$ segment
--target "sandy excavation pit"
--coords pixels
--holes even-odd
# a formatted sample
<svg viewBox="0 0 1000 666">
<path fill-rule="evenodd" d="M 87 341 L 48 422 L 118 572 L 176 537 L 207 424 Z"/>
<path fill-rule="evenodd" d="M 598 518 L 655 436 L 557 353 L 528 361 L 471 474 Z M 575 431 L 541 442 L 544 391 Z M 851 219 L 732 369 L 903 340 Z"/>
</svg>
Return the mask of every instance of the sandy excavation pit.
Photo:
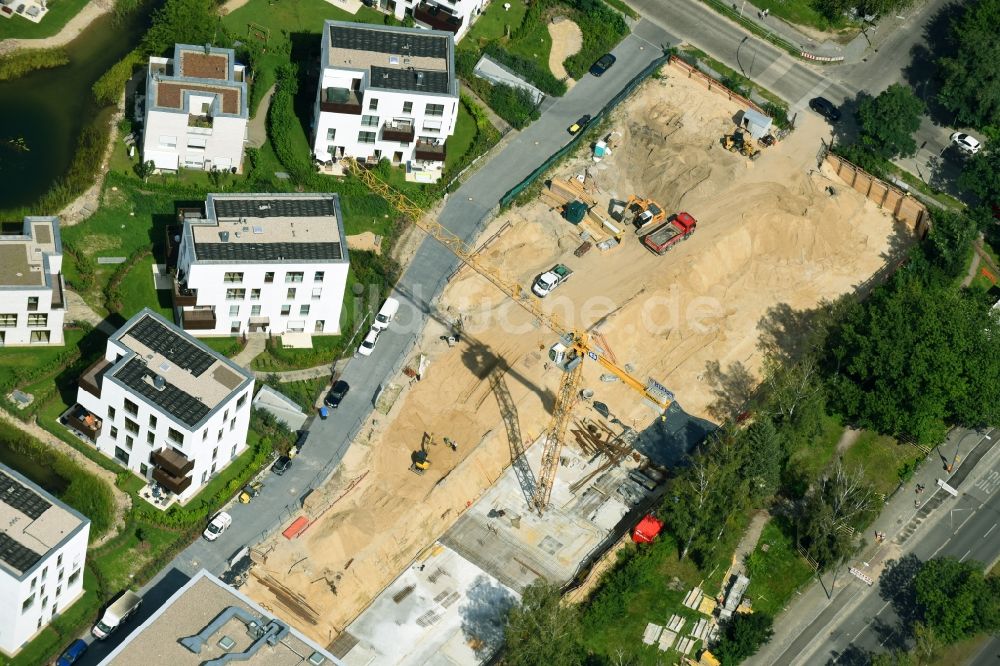
<svg viewBox="0 0 1000 666">
<path fill-rule="evenodd" d="M 724 370 L 737 362 L 752 372 L 759 370 L 758 325 L 771 308 L 785 303 L 797 311 L 855 288 L 883 265 L 892 246 L 906 242 L 906 232 L 856 192 L 816 168 L 815 156 L 826 127 L 811 114 L 801 115 L 799 129 L 753 162 L 718 145 L 740 108 L 667 67 L 662 79 L 649 81 L 614 113 L 614 126 L 623 133 L 620 148 L 598 165 L 585 150 L 559 170 L 559 176 L 588 172 L 587 186 L 604 207 L 611 196 L 625 199 L 631 192 L 658 200 L 670 214 L 684 209 L 700 221 L 694 236 L 660 258 L 642 247 L 630 229 L 619 247 L 574 257 L 579 231 L 539 200 L 493 221 L 482 237 L 510 225 L 485 252 L 490 261 L 524 285 L 557 261 L 572 267 L 575 276 L 543 302 L 573 326 L 598 326 L 620 365 L 630 364 L 639 378 L 653 377 L 671 388 L 687 412 L 706 417 L 715 392 L 705 370 L 717 360 Z M 464 269 L 446 288 L 438 321 L 431 321 L 417 348 L 431 359 L 424 380 L 413 384 L 403 375 L 390 380 L 407 385 L 389 413 L 364 429 L 331 482 L 308 498 L 306 512 L 315 518 L 330 501 L 339 498 L 299 539 L 288 541 L 278 535 L 260 549 L 267 554 L 246 587 L 249 595 L 277 612 L 325 645 L 407 566 L 509 465 L 508 443 L 495 398 L 485 377 L 501 356 L 509 367 L 504 378 L 517 407 L 522 438 L 533 441 L 546 427 L 560 371 L 547 367 L 546 351 L 556 335 L 535 327 L 529 316 L 476 274 Z M 643 428 L 655 415 L 621 384 L 601 382 L 599 369 L 589 366 L 583 382 L 624 421 Z M 439 442 L 429 450 L 432 466 L 422 477 L 408 471 L 411 453 L 419 448 L 423 432 L 434 432 Z M 459 315 L 467 328 L 462 342 L 451 349 L 439 338 Z M 456 453 L 440 442 L 445 435 L 460 443 Z M 345 496 L 350 483 L 365 475 Z"/>
</svg>

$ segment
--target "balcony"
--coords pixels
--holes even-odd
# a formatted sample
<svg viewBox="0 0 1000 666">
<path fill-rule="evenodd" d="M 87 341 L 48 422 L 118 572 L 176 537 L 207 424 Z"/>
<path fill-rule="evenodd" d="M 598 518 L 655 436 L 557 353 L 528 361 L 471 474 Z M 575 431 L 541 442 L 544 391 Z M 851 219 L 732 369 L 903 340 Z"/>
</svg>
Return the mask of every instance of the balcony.
<svg viewBox="0 0 1000 666">
<path fill-rule="evenodd" d="M 82 407 L 78 405 L 66 413 L 62 419 L 63 424 L 79 432 L 89 439 L 92 443 L 96 443 L 102 427 L 103 421 Z"/>
<path fill-rule="evenodd" d="M 162 448 L 153 452 L 151 456 L 151 462 L 157 467 L 162 469 L 171 475 L 177 477 L 182 477 L 188 474 L 193 469 L 194 461 L 189 459 L 179 452 L 171 448 Z"/>
<path fill-rule="evenodd" d="M 190 486 L 192 482 L 191 476 L 184 476 L 180 477 L 172 475 L 163 468 L 156 467 L 153 471 L 153 479 L 167 490 L 176 494 L 180 494 Z"/>
<path fill-rule="evenodd" d="M 199 309 L 195 310 L 181 310 L 181 325 L 184 330 L 211 330 L 216 328 L 217 322 L 216 315 L 214 309 Z"/>
<path fill-rule="evenodd" d="M 416 160 L 445 162 L 446 153 L 444 143 L 436 144 L 426 141 L 418 141 L 415 146 L 414 157 Z"/>
<path fill-rule="evenodd" d="M 64 294 L 63 289 L 63 278 L 60 272 L 52 277 L 53 283 L 51 301 L 51 310 L 61 310 L 65 308 Z"/>
<path fill-rule="evenodd" d="M 320 100 L 320 112 L 341 113 L 355 115 L 362 115 L 362 100 L 359 92 L 343 88 L 331 88 L 323 89 Z"/>
<path fill-rule="evenodd" d="M 173 281 L 173 287 L 172 292 L 174 307 L 189 307 L 197 305 L 197 290 L 187 288 L 186 284 L 182 283 L 175 277 Z"/>
<path fill-rule="evenodd" d="M 188 117 L 188 128 L 206 129 L 209 130 L 208 134 L 210 134 L 213 126 L 213 117 L 208 115 L 200 115 L 190 114 Z M 197 133 L 195 132 L 189 132 L 190 133 Z"/>
<path fill-rule="evenodd" d="M 414 18 L 416 22 L 423 24 L 431 28 L 456 33 L 460 30 L 463 23 L 463 19 L 450 13 L 446 8 L 425 3 L 421 3 L 414 8 Z"/>
<path fill-rule="evenodd" d="M 403 143 L 408 143 L 413 141 L 415 137 L 415 128 L 412 122 L 406 121 L 395 121 L 391 122 L 387 122 L 383 125 L 382 132 L 382 139 L 385 141 L 395 141 Z"/>
<path fill-rule="evenodd" d="M 111 362 L 104 358 L 101 358 L 82 373 L 78 379 L 78 384 L 80 388 L 98 398 L 101 398 L 101 387 L 104 373 L 112 366 Z"/>
</svg>

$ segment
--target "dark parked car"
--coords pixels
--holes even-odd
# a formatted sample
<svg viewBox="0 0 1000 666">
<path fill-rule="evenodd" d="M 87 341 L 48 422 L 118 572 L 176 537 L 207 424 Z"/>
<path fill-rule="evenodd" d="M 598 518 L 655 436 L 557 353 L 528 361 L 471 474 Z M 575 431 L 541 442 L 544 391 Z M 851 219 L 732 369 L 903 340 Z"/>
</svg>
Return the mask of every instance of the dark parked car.
<svg viewBox="0 0 1000 666">
<path fill-rule="evenodd" d="M 574 123 L 568 128 L 568 132 L 572 135 L 576 135 L 578 133 L 589 124 L 591 120 L 591 116 L 587 113 Z"/>
<path fill-rule="evenodd" d="M 593 76 L 600 77 L 609 69 L 613 66 L 616 61 L 616 57 L 609 53 L 600 57 L 591 67 L 589 71 Z"/>
<path fill-rule="evenodd" d="M 350 388 L 348 383 L 342 380 L 338 380 L 333 385 L 331 389 L 328 393 L 324 401 L 325 405 L 331 408 L 337 408 L 346 396 Z"/>
<path fill-rule="evenodd" d="M 88 649 L 88 645 L 83 639 L 77 639 L 63 652 L 56 662 L 56 666 L 70 666 L 78 661 Z"/>
<path fill-rule="evenodd" d="M 282 475 L 292 466 L 292 461 L 290 457 L 286 456 L 280 456 L 272 466 L 271 471 L 277 475 Z"/>
<path fill-rule="evenodd" d="M 299 430 L 295 446 L 297 452 L 301 452 L 309 436 L 309 430 Z"/>
<path fill-rule="evenodd" d="M 830 101 L 822 97 L 817 97 L 810 100 L 809 107 L 827 119 L 834 122 L 840 119 L 841 114 L 837 107 Z"/>
</svg>

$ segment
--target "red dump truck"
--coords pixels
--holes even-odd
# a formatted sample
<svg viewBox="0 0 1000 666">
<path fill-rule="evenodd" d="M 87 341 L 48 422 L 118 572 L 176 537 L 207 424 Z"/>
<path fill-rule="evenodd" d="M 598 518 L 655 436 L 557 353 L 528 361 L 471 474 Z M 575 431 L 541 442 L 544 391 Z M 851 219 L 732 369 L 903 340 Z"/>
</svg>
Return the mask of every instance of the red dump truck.
<svg viewBox="0 0 1000 666">
<path fill-rule="evenodd" d="M 669 217 L 668 221 L 642 237 L 642 243 L 649 249 L 659 255 L 663 255 L 675 244 L 688 238 L 695 230 L 698 221 L 685 211 Z"/>
</svg>

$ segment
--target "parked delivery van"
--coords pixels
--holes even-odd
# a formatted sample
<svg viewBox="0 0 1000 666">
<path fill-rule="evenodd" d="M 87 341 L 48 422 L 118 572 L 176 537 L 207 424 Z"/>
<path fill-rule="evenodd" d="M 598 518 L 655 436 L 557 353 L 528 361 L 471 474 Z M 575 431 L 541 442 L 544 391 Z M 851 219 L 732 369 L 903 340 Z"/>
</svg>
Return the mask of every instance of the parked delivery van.
<svg viewBox="0 0 1000 666">
<path fill-rule="evenodd" d="M 92 634 L 99 639 L 105 639 L 139 609 L 142 600 L 140 596 L 131 590 L 126 590 L 107 608 L 102 616 L 92 629 Z"/>
<path fill-rule="evenodd" d="M 372 328 L 380 330 L 386 329 L 398 311 L 399 303 L 397 299 L 389 297 L 385 302 L 376 316 L 372 324 Z"/>
</svg>

